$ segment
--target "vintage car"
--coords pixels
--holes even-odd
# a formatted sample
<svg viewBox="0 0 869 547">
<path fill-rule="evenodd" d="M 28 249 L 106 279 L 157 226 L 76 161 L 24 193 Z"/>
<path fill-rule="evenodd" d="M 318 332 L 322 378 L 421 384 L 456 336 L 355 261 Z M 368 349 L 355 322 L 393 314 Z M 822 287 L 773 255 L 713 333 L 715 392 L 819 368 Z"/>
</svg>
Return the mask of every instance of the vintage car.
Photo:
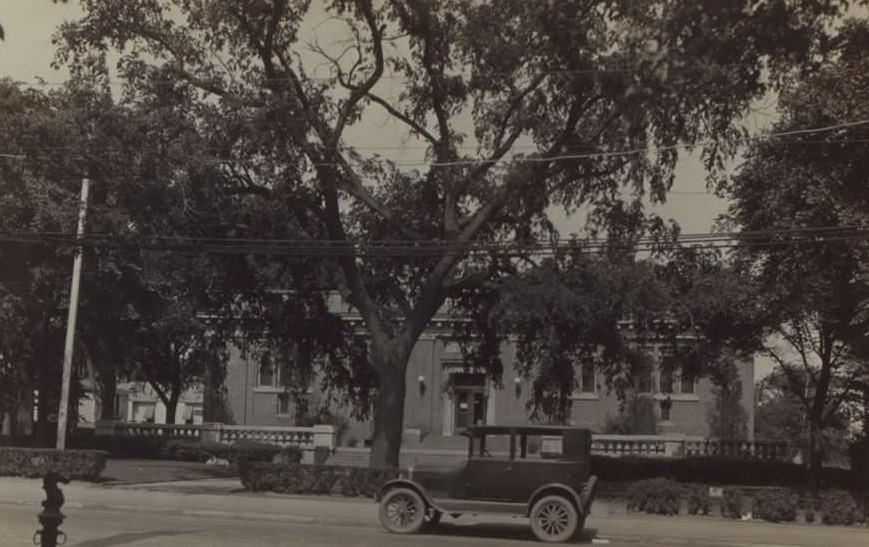
<svg viewBox="0 0 869 547">
<path fill-rule="evenodd" d="M 422 466 L 408 469 L 397 479 L 386 482 L 377 495 L 380 523 L 391 532 L 404 534 L 418 532 L 424 525 L 435 526 L 444 513 L 456 517 L 462 514 L 496 514 L 528 517 L 534 535 L 544 542 L 564 542 L 580 534 L 591 505 L 595 491 L 596 477 L 590 474 L 591 431 L 585 429 L 554 426 L 471 426 L 462 432 L 469 439 L 468 459 L 453 469 L 428 469 Z"/>
</svg>

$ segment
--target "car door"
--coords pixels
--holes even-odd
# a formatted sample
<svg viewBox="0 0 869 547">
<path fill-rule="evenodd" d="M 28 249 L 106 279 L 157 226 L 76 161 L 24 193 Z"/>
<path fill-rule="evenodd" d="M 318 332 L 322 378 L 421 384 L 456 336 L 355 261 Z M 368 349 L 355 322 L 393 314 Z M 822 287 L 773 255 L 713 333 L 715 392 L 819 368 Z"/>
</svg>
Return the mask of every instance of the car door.
<svg viewBox="0 0 869 547">
<path fill-rule="evenodd" d="M 482 448 L 474 451 L 469 458 L 465 473 L 466 485 L 465 498 L 475 500 L 500 501 L 509 501 L 512 495 L 511 480 L 513 464 L 510 435 L 499 436 L 494 435 L 488 437 Z"/>
</svg>

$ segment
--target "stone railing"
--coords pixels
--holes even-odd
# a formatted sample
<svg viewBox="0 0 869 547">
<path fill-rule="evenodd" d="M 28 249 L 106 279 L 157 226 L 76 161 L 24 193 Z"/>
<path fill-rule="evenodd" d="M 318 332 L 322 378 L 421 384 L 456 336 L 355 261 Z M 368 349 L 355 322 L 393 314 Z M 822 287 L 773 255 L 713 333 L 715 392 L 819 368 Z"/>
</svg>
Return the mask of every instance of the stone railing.
<svg viewBox="0 0 869 547">
<path fill-rule="evenodd" d="M 676 447 L 663 436 L 608 435 L 601 435 L 595 434 L 592 438 L 592 453 L 611 456 L 676 456 L 672 452 Z"/>
<path fill-rule="evenodd" d="M 791 461 L 799 454 L 805 450 L 803 446 L 776 441 L 717 439 L 701 439 L 690 438 L 685 440 L 684 447 L 685 457 L 720 457 L 778 461 Z"/>
<path fill-rule="evenodd" d="M 647 436 L 621 435 L 602 435 L 594 434 L 592 442 L 592 453 L 616 457 L 631 456 L 683 458 L 712 457 L 719 457 L 777 461 L 792 461 L 802 450 L 802 446 L 776 441 L 713 439 L 699 437 L 692 437 L 674 434 Z"/>
<path fill-rule="evenodd" d="M 96 424 L 95 431 L 97 435 L 106 436 L 141 438 L 157 438 L 187 440 L 197 440 L 227 444 L 231 444 L 240 441 L 260 442 L 284 446 L 296 446 L 306 449 L 312 449 L 316 447 L 335 448 L 336 436 L 335 428 L 330 425 L 316 425 L 312 427 L 254 426 L 229 425 L 218 423 L 194 424 L 165 424 L 114 422 L 101 421 Z"/>
</svg>

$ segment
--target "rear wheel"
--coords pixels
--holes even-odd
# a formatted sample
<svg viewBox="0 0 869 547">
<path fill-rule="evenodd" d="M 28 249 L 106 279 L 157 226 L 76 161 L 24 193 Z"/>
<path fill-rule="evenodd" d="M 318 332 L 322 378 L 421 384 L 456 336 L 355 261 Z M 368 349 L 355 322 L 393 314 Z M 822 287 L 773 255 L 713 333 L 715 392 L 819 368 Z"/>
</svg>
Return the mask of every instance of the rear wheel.
<svg viewBox="0 0 869 547">
<path fill-rule="evenodd" d="M 396 488 L 387 492 L 381 500 L 379 510 L 379 518 L 382 525 L 390 532 L 400 534 L 408 534 L 418 532 L 425 520 L 426 506 L 420 495 L 416 492 L 408 488 Z"/>
<path fill-rule="evenodd" d="M 577 510 L 571 502 L 563 496 L 551 495 L 542 498 L 535 503 L 530 514 L 530 522 L 532 531 L 539 540 L 546 542 L 564 542 L 572 538 L 577 531 L 579 519 Z"/>
</svg>

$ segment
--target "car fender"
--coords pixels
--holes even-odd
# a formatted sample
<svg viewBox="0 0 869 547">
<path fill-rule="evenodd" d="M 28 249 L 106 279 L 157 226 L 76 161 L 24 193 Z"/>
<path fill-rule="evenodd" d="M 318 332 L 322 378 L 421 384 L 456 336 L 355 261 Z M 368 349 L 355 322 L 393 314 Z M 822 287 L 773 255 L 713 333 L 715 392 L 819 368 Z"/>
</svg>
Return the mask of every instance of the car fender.
<svg viewBox="0 0 869 547">
<path fill-rule="evenodd" d="M 396 478 L 388 481 L 381 486 L 376 495 L 375 500 L 379 503 L 387 491 L 391 489 L 400 487 L 409 488 L 417 492 L 422 497 L 426 504 L 439 511 L 443 512 L 433 501 L 426 491 L 424 487 L 414 480 L 407 478 Z"/>
<path fill-rule="evenodd" d="M 526 515 L 530 515 L 533 505 L 536 501 L 544 492 L 549 491 L 554 494 L 557 493 L 566 497 L 574 503 L 580 516 L 585 515 L 585 510 L 579 493 L 573 488 L 562 483 L 548 483 L 538 488 L 530 497 L 526 507 Z"/>
</svg>

